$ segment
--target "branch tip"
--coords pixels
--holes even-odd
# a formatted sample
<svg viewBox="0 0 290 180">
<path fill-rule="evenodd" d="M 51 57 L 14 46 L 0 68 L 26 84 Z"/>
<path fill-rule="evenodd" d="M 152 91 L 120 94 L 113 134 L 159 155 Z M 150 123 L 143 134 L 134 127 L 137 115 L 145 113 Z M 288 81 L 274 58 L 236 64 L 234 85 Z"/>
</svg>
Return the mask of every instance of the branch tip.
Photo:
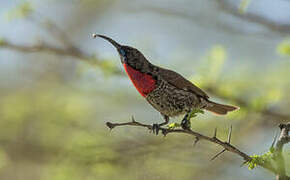
<svg viewBox="0 0 290 180">
<path fill-rule="evenodd" d="M 106 122 L 106 126 L 111 130 L 116 126 L 114 124 L 110 122 Z"/>
</svg>

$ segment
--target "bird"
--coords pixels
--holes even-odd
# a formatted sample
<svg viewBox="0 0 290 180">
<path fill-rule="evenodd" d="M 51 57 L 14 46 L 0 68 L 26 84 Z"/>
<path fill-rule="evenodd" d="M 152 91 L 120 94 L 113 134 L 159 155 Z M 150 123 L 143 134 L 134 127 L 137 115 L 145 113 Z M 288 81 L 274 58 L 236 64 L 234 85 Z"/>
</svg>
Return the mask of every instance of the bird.
<svg viewBox="0 0 290 180">
<path fill-rule="evenodd" d="M 111 38 L 107 36 L 99 34 L 93 34 L 93 39 L 98 37 L 104 39 L 109 42 L 115 47 L 119 54 L 122 65 L 124 68 L 126 73 L 139 93 L 147 100 L 147 102 L 163 116 L 164 122 L 160 123 L 154 123 L 152 127 L 154 132 L 158 135 L 158 132 L 161 126 L 167 125 L 169 122 L 169 118 L 177 116 L 184 115 L 184 117 L 181 122 L 181 127 L 184 129 L 190 129 L 190 122 L 189 117 L 191 112 L 196 109 L 209 111 L 219 115 L 225 115 L 229 112 L 239 109 L 240 108 L 236 106 L 220 104 L 210 100 L 208 95 L 201 89 L 175 71 L 154 65 L 136 48 L 125 45 L 121 45 Z"/>
</svg>

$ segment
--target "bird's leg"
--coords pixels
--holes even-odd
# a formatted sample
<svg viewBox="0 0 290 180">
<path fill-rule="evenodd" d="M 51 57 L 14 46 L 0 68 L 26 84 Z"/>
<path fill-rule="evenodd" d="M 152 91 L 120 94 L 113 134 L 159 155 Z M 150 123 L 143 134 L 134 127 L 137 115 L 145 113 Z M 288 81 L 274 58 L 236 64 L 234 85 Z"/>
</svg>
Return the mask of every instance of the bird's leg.
<svg viewBox="0 0 290 180">
<path fill-rule="evenodd" d="M 198 108 L 199 109 L 192 109 L 191 111 L 187 112 L 183 119 L 182 118 L 181 124 L 180 124 L 182 128 L 186 130 L 190 130 L 191 128 L 191 123 L 190 119 L 196 117 L 197 117 L 197 116 L 199 113 L 204 114 L 204 111 L 202 109 Z"/>
<path fill-rule="evenodd" d="M 163 123 L 157 124 L 153 124 L 152 130 L 154 134 L 158 135 L 160 128 L 160 127 L 165 125 L 168 124 L 169 120 L 169 117 L 165 115 L 163 115 L 164 121 Z"/>
<path fill-rule="evenodd" d="M 181 122 L 181 125 L 182 129 L 189 130 L 191 129 L 190 114 L 191 113 L 187 113 L 184 117 Z"/>
<path fill-rule="evenodd" d="M 158 125 L 162 126 L 167 125 L 169 122 L 169 116 L 163 115 L 164 121 L 164 122 Z"/>
</svg>

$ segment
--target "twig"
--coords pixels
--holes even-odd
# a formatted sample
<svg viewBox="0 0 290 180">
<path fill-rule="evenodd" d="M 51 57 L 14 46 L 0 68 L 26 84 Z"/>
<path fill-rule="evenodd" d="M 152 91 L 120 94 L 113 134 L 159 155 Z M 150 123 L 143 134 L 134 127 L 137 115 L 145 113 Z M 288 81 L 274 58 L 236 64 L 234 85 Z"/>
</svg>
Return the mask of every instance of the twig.
<svg viewBox="0 0 290 180">
<path fill-rule="evenodd" d="M 163 135 L 165 136 L 170 133 L 180 133 L 187 134 L 193 136 L 198 139 L 194 141 L 204 140 L 217 144 L 223 147 L 224 149 L 219 153 L 215 156 L 218 156 L 224 152 L 227 151 L 234 153 L 243 158 L 245 162 L 251 161 L 252 159 L 251 157 L 237 148 L 231 144 L 229 143 L 231 139 L 232 128 L 230 128 L 227 142 L 225 142 L 221 140 L 216 137 L 216 131 L 218 130 L 215 130 L 215 136 L 211 137 L 204 135 L 192 130 L 178 129 L 172 129 L 161 127 L 160 130 L 161 130 Z M 135 126 L 144 127 L 150 130 L 152 130 L 153 126 L 148 124 L 144 124 L 139 122 L 137 122 L 133 117 L 131 122 L 120 123 L 116 123 L 108 122 L 106 124 L 110 129 L 111 130 L 116 127 L 123 126 Z M 277 173 L 276 169 L 272 166 L 273 165 L 268 163 L 266 164 L 257 164 L 264 168 L 276 174 L 278 174 Z M 215 160 L 216 157 L 211 158 Z"/>
</svg>

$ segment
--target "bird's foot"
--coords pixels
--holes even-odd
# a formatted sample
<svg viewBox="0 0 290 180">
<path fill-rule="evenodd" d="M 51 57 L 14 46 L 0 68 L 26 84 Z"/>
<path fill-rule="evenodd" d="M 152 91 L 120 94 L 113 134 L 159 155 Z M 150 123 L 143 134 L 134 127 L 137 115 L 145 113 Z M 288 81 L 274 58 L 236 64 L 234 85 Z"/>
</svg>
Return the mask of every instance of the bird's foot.
<svg viewBox="0 0 290 180">
<path fill-rule="evenodd" d="M 184 118 L 182 120 L 180 126 L 181 124 L 182 129 L 186 130 L 190 130 L 191 128 L 191 123 L 189 117 L 188 119 L 188 114 L 186 114 Z"/>
<path fill-rule="evenodd" d="M 158 135 L 160 128 L 161 127 L 160 124 L 153 124 L 152 127 L 152 132 L 157 135 Z"/>
<path fill-rule="evenodd" d="M 161 128 L 161 126 L 167 125 L 169 121 L 169 117 L 165 115 L 163 115 L 164 119 L 164 122 L 159 124 L 153 124 L 152 126 L 152 130 L 154 134 L 158 135 L 159 131 Z M 165 134 L 163 133 L 165 129 L 162 129 L 162 133 Z"/>
</svg>

